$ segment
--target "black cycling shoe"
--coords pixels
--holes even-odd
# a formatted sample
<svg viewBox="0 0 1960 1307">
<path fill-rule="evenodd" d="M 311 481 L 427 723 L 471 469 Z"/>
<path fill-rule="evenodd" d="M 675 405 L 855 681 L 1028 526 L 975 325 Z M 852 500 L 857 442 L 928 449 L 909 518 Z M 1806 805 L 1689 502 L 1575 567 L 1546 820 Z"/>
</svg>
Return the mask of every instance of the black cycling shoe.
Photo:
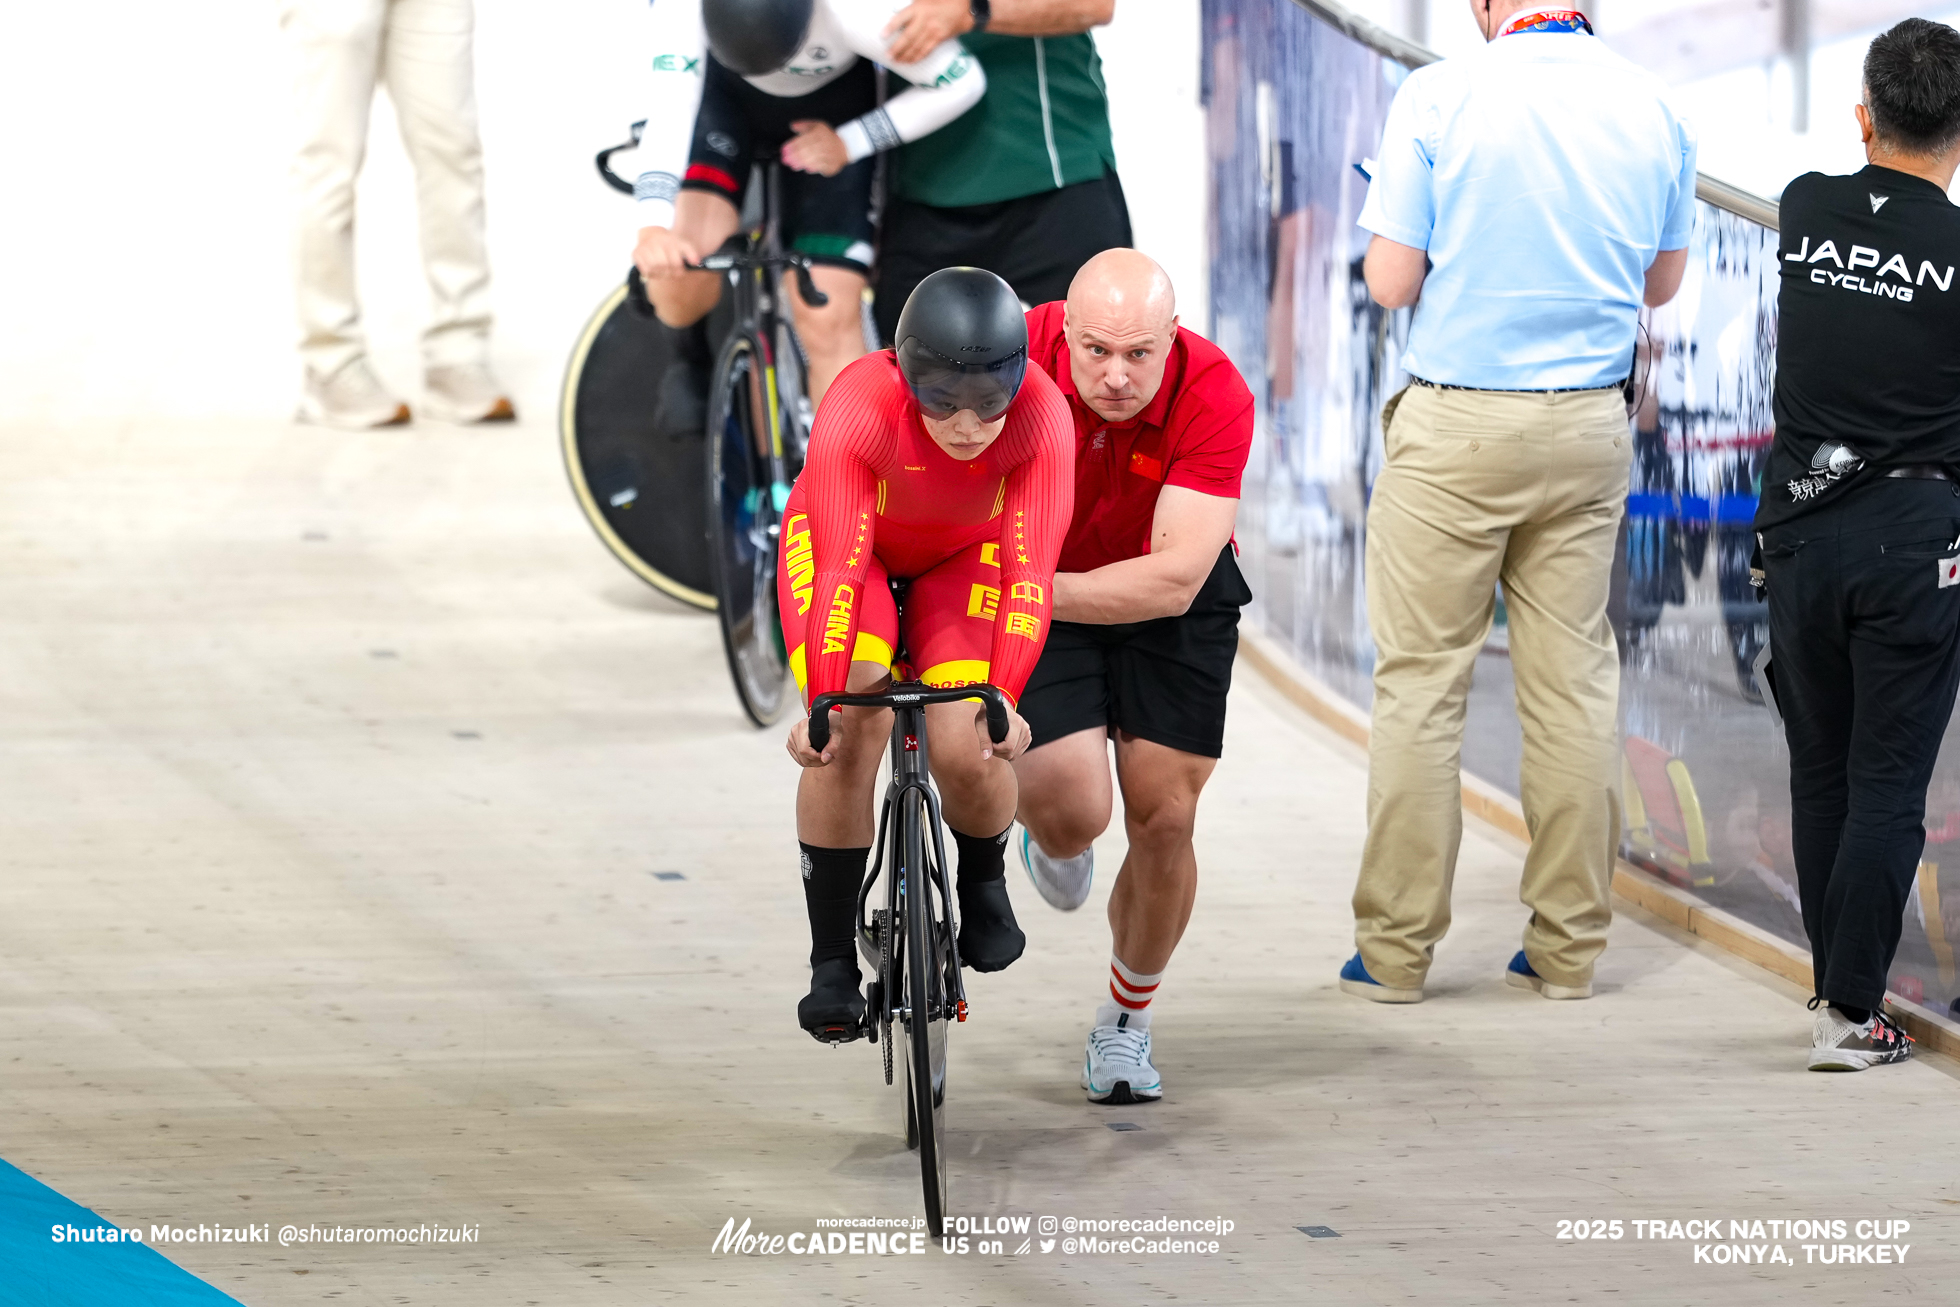
<svg viewBox="0 0 1960 1307">
<path fill-rule="evenodd" d="M 862 1036 L 866 1003 L 859 989 L 860 974 L 854 958 L 828 959 L 814 967 L 810 991 L 798 1004 L 798 1023 L 818 1041 L 832 1044 L 853 1041 Z"/>
<path fill-rule="evenodd" d="M 1019 958 L 1025 949 L 1026 938 L 1015 919 L 1004 876 L 981 882 L 960 881 L 958 887 L 962 918 L 958 941 L 961 964 L 980 972 L 1001 971 Z"/>
</svg>

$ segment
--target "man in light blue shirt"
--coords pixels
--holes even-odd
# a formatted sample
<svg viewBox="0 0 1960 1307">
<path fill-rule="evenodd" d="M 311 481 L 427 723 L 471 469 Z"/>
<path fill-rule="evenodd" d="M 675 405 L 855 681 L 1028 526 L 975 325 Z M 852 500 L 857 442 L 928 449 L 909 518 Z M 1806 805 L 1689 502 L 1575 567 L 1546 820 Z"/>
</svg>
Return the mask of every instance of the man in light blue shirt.
<svg viewBox="0 0 1960 1307">
<path fill-rule="evenodd" d="M 1403 368 L 1428 382 L 1490 390 L 1546 390 L 1618 386 L 1630 371 L 1638 310 L 1653 273 L 1679 276 L 1694 217 L 1696 146 L 1692 130 L 1664 103 L 1660 80 L 1610 51 L 1587 31 L 1513 31 L 1470 56 L 1445 61 L 1411 73 L 1393 102 L 1360 225 L 1373 234 L 1367 280 L 1385 305 L 1401 308 L 1421 292 Z M 1655 268 L 1657 257 L 1673 250 L 1682 253 Z"/>
<path fill-rule="evenodd" d="M 1370 756 L 1369 832 L 1354 900 L 1357 953 L 1342 971 L 1342 989 L 1380 1002 L 1419 1002 L 1434 949 L 1450 923 L 1449 892 L 1461 835 L 1459 753 L 1470 674 L 1492 623 L 1496 587 L 1502 584 L 1524 744 L 1520 794 L 1533 837 L 1520 892 L 1532 915 L 1505 979 L 1550 998 L 1587 998 L 1610 920 L 1610 879 L 1618 844 L 1617 649 L 1605 611 L 1632 450 L 1621 387 L 1631 371 L 1639 306 L 1671 300 L 1684 274 L 1695 211 L 1695 136 L 1667 105 L 1659 81 L 1603 47 L 1580 12 L 1509 0 L 1471 0 L 1485 48 L 1411 73 L 1394 100 L 1360 225 L 1374 234 L 1364 268 L 1371 294 L 1388 309 L 1417 306 L 1403 366 L 1413 381 L 1383 412 L 1386 464 L 1372 491 L 1366 548 L 1367 603 L 1377 654 Z"/>
</svg>

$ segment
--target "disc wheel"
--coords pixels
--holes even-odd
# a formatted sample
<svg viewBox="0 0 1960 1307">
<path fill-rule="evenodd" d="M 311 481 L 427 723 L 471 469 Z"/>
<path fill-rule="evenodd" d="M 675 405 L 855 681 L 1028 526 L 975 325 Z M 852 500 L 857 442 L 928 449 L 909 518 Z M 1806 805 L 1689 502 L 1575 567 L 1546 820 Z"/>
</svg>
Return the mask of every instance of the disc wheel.
<svg viewBox="0 0 1960 1307">
<path fill-rule="evenodd" d="M 763 353 L 753 338 L 739 333 L 730 339 L 717 366 L 709 406 L 707 487 L 709 552 L 716 604 L 731 676 L 744 711 L 759 728 L 777 721 L 788 700 L 787 660 L 780 634 L 776 594 L 777 540 L 780 520 L 769 463 L 775 425 L 781 421 Z"/>
<path fill-rule="evenodd" d="M 947 1072 L 947 1019 L 944 978 L 948 957 L 944 935 L 932 910 L 932 873 L 925 860 L 923 832 L 924 803 L 915 795 L 908 795 L 903 805 L 903 845 L 908 895 L 906 980 L 910 1017 L 908 1024 L 908 1101 L 921 1169 L 927 1227 L 932 1238 L 943 1238 L 948 1186 L 945 1115 Z"/>
<path fill-rule="evenodd" d="M 716 607 L 708 554 L 706 508 L 699 492 L 706 457 L 704 393 L 708 378 L 705 331 L 700 327 L 675 330 L 632 308 L 622 285 L 603 299 L 581 331 L 567 364 L 560 404 L 561 453 L 575 501 L 603 545 L 639 579 L 682 602 L 705 610 Z"/>
</svg>

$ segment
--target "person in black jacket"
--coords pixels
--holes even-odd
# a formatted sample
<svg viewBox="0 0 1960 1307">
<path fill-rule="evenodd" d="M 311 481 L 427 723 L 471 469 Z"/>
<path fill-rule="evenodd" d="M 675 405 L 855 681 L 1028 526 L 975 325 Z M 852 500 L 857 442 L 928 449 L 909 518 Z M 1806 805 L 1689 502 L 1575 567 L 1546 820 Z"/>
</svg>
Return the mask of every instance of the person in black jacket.
<svg viewBox="0 0 1960 1307">
<path fill-rule="evenodd" d="M 1793 848 L 1815 979 L 1812 1070 L 1858 1070 L 1909 1058 L 1913 1042 L 1882 1009 L 1887 980 L 1923 845 L 1926 793 L 1960 680 L 1960 356 L 1960 211 L 1946 198 L 1960 157 L 1960 33 L 1944 25 L 1911 18 L 1874 41 L 1866 58 L 1864 102 L 1856 108 L 1871 166 L 1851 176 L 1805 175 L 1783 194 L 1776 424 L 1755 524 L 1769 606 L 1773 686 L 1790 747 Z"/>
</svg>

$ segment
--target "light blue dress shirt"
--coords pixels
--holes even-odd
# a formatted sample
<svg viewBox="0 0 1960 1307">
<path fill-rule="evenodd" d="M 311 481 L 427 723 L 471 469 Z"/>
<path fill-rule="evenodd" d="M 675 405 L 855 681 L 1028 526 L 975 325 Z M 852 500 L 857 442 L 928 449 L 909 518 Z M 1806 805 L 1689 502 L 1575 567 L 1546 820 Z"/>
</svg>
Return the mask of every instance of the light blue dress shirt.
<svg viewBox="0 0 1960 1307">
<path fill-rule="evenodd" d="M 1585 33 L 1526 33 L 1501 37 L 1476 52 L 1410 73 L 1393 101 L 1360 226 L 1393 242 L 1428 251 L 1433 266 L 1423 286 L 1402 367 L 1411 375 L 1442 384 L 1500 390 L 1571 389 L 1617 385 L 1629 375 L 1646 270 L 1660 251 L 1685 248 L 1693 230 L 1697 147 L 1693 130 L 1665 103 L 1662 83 Z"/>
</svg>

